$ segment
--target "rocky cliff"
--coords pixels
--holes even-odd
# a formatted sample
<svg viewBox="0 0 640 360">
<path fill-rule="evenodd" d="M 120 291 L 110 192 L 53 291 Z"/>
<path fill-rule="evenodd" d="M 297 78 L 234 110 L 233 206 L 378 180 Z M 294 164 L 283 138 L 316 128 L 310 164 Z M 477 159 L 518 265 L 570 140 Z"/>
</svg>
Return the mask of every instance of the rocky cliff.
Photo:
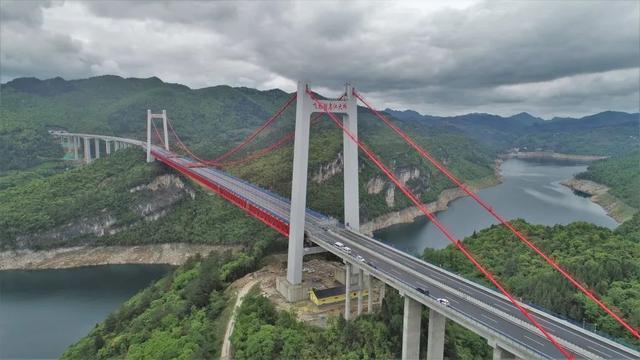
<svg viewBox="0 0 640 360">
<path fill-rule="evenodd" d="M 114 234 L 133 225 L 140 221 L 152 221 L 164 216 L 175 203 L 188 196 L 193 198 L 195 194 L 193 190 L 184 184 L 178 176 L 172 175 L 160 175 L 148 184 L 138 186 L 129 190 L 132 193 L 139 193 L 138 200 L 128 206 L 135 220 L 120 219 L 107 209 L 103 209 L 100 214 L 79 218 L 66 224 L 56 227 L 45 232 L 20 236 L 16 237 L 17 249 L 36 248 L 41 245 L 63 244 L 70 239 L 75 239 L 84 237 L 91 238 L 95 236 L 99 237 L 109 234 Z"/>
</svg>

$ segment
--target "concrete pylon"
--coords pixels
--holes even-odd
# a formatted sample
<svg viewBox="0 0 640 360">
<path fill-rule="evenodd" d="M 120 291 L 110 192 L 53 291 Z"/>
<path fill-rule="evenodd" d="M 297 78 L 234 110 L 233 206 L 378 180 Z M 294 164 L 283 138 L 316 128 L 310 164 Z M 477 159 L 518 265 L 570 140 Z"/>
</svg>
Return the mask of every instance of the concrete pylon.
<svg viewBox="0 0 640 360">
<path fill-rule="evenodd" d="M 292 187 L 292 193 L 290 212 L 287 274 L 286 279 L 278 278 L 277 283 L 277 288 L 290 302 L 302 300 L 305 294 L 302 284 L 302 269 L 304 250 L 304 232 L 306 208 L 308 162 L 310 127 L 310 116 L 316 112 L 324 112 L 325 106 L 330 112 L 346 114 L 345 123 L 350 131 L 357 135 L 357 109 L 356 100 L 350 85 L 347 85 L 347 98 L 343 100 L 320 100 L 316 103 L 307 92 L 309 85 L 305 82 L 298 82 L 297 92 Z M 351 139 L 345 136 L 344 154 L 345 162 L 345 193 L 345 221 L 351 229 L 359 230 L 359 210 L 357 150 L 357 145 L 353 146 Z"/>
<path fill-rule="evenodd" d="M 168 134 L 167 119 L 166 110 L 163 109 L 162 112 L 163 127 L 164 137 L 164 144 L 165 150 L 169 151 L 169 143 Z"/>
<path fill-rule="evenodd" d="M 344 217 L 346 226 L 358 232 L 360 225 L 359 204 L 359 181 L 358 176 L 359 172 L 358 161 L 358 145 L 348 136 L 346 132 L 343 132 L 343 153 L 344 199 Z M 346 84 L 346 115 L 343 116 L 343 123 L 346 129 L 357 138 L 358 131 L 357 106 L 357 99 L 353 93 L 354 89 L 350 84 Z"/>
<path fill-rule="evenodd" d="M 105 147 L 106 153 L 108 156 L 111 152 L 111 141 L 109 140 L 105 140 Z"/>
<path fill-rule="evenodd" d="M 151 140 L 152 114 L 150 109 L 148 109 L 147 112 L 147 133 L 146 154 L 147 152 L 146 161 L 148 162 L 152 162 L 153 160 L 151 153 Z"/>
<path fill-rule="evenodd" d="M 403 335 L 402 338 L 402 360 L 414 360 L 419 359 L 420 343 L 420 336 L 422 304 L 406 295 L 404 297 Z"/>
<path fill-rule="evenodd" d="M 427 356 L 428 360 L 442 360 L 444 355 L 445 328 L 446 322 L 446 317 L 442 314 L 430 308 L 429 315 L 428 333 Z"/>
</svg>

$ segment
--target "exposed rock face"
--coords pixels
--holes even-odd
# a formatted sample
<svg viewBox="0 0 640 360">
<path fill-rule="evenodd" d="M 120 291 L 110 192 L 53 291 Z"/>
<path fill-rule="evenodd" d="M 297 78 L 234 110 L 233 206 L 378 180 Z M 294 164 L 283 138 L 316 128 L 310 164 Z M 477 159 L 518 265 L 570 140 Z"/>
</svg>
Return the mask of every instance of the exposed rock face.
<svg viewBox="0 0 640 360">
<path fill-rule="evenodd" d="M 360 226 L 360 230 L 365 234 L 370 235 L 375 231 L 397 224 L 408 223 L 413 222 L 418 216 L 422 216 L 424 214 L 416 207 L 414 206 L 386 214 L 378 217 Z M 427 209 L 431 212 L 436 212 L 446 210 L 450 202 L 456 199 L 466 196 L 466 194 L 460 189 L 448 189 L 443 191 L 438 198 L 437 201 L 427 204 Z M 473 191 L 477 190 L 472 187 Z"/>
<path fill-rule="evenodd" d="M 343 154 L 340 152 L 335 160 L 327 164 L 320 166 L 313 175 L 312 178 L 313 181 L 319 184 L 325 182 L 330 179 L 334 176 L 342 172 L 343 168 Z"/>
<path fill-rule="evenodd" d="M 100 214 L 89 217 L 80 218 L 42 233 L 16 236 L 16 244 L 18 249 L 35 247 L 40 244 L 51 244 L 64 242 L 70 239 L 91 235 L 100 237 L 109 234 L 114 234 L 130 226 L 119 225 L 116 217 L 105 208 Z M 156 178 L 149 184 L 138 186 L 129 190 L 131 193 L 140 192 L 144 195 L 137 202 L 130 204 L 129 209 L 142 218 L 143 221 L 153 221 L 165 215 L 174 203 L 188 196 L 195 197 L 195 192 L 187 186 L 176 175 L 163 175 Z"/>
<path fill-rule="evenodd" d="M 416 193 L 420 193 L 427 189 L 429 175 L 421 177 L 421 171 L 416 167 L 411 167 L 409 168 L 404 168 L 396 169 L 395 172 L 398 177 L 403 183 L 408 184 L 411 190 Z M 368 194 L 377 194 L 381 192 L 385 189 L 385 201 L 388 207 L 391 208 L 395 206 L 395 186 L 390 180 L 386 180 L 382 175 L 378 175 L 367 182 L 366 189 Z"/>
<path fill-rule="evenodd" d="M 19 269 L 54 269 L 111 264 L 160 264 L 181 265 L 190 257 L 196 254 L 206 255 L 211 252 L 234 251 L 240 250 L 241 246 L 216 245 L 173 243 L 171 244 L 161 244 L 134 246 L 100 246 L 96 247 L 86 246 L 69 247 L 43 251 L 23 250 L 16 250 L 0 252 L 0 270 Z"/>
</svg>

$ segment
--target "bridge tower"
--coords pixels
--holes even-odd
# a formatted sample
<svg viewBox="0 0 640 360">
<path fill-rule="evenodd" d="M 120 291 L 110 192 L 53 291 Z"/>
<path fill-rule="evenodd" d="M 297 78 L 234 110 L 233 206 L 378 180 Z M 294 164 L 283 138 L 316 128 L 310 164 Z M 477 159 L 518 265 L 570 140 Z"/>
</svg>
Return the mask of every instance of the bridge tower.
<svg viewBox="0 0 640 360">
<path fill-rule="evenodd" d="M 304 250 L 304 240 L 308 170 L 308 162 L 310 127 L 310 120 L 313 113 L 325 111 L 322 106 L 326 105 L 330 112 L 343 114 L 343 122 L 352 134 L 357 134 L 357 100 L 353 93 L 353 89 L 350 84 L 346 84 L 346 96 L 340 100 L 319 100 L 320 104 L 316 103 L 307 92 L 309 85 L 305 82 L 298 82 L 297 89 L 293 171 L 291 199 L 287 275 L 286 279 L 279 279 L 277 286 L 280 291 L 290 302 L 302 300 L 306 295 L 302 285 L 302 269 Z M 360 228 L 359 211 L 358 164 L 358 146 L 343 132 L 344 215 L 346 226 L 356 231 Z"/>
<path fill-rule="evenodd" d="M 155 119 L 162 119 L 163 124 L 164 144 L 165 149 L 169 152 L 168 132 L 167 125 L 167 121 L 166 110 L 162 110 L 162 113 L 157 114 L 153 114 L 149 108 L 147 111 L 147 142 L 146 146 L 147 156 L 147 162 L 150 162 L 154 160 L 151 154 L 151 135 L 152 121 Z"/>
</svg>

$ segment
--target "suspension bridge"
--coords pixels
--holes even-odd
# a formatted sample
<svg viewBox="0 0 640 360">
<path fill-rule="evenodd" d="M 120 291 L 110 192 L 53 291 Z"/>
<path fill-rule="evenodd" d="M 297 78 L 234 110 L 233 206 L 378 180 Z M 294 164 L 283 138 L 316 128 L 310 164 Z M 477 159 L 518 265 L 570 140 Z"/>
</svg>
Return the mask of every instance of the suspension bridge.
<svg viewBox="0 0 640 360">
<path fill-rule="evenodd" d="M 299 301 L 307 297 L 308 289 L 303 282 L 302 269 L 304 255 L 324 251 L 330 252 L 342 259 L 345 265 L 345 292 L 357 291 L 357 315 L 363 312 L 363 289 L 367 287 L 370 295 L 374 284 L 385 284 L 398 290 L 404 299 L 402 359 L 415 359 L 419 357 L 422 306 L 429 308 L 427 359 L 443 359 L 445 320 L 449 319 L 485 338 L 494 350 L 494 359 L 539 358 L 640 359 L 640 352 L 523 303 L 510 293 L 492 273 L 438 219 L 358 135 L 358 101 L 429 163 L 465 192 L 531 250 L 531 255 L 541 258 L 634 337 L 640 339 L 638 331 L 580 281 L 573 276 L 461 181 L 443 164 L 367 101 L 363 95 L 347 84 L 345 94 L 336 99 L 321 98 L 310 89 L 307 83 L 299 82 L 297 91 L 268 119 L 241 142 L 223 154 L 213 159 L 200 158 L 181 140 L 164 110 L 160 113 L 147 112 L 147 133 L 146 141 L 118 137 L 53 131 L 78 159 L 82 146 L 85 162 L 92 161 L 91 142 L 94 141 L 94 157 L 100 157 L 100 141 L 104 141 L 107 154 L 125 147 L 136 146 L 145 150 L 148 162 L 157 160 L 214 192 L 289 239 L 288 248 L 287 276 L 277 279 L 277 289 L 289 302 Z M 482 286 L 388 246 L 359 232 L 360 221 L 359 208 L 358 169 L 359 153 L 379 169 L 451 242 L 493 285 L 496 290 Z M 309 139 L 312 127 L 318 123 L 324 115 L 343 132 L 344 224 L 308 208 L 306 204 Z M 294 140 L 293 173 L 291 199 L 287 199 L 228 173 L 223 169 L 250 162 L 282 147 Z M 238 157 L 260 134 L 276 122 L 295 103 L 295 130 L 263 148 Z M 346 295 L 344 316 L 348 320 L 352 315 L 351 297 Z M 180 153 L 172 151 L 169 146 L 169 134 L 174 139 Z M 367 312 L 372 310 L 372 296 L 368 296 Z M 155 124 L 155 120 L 162 120 L 162 135 Z M 448 299 L 448 305 L 443 304 L 441 299 Z"/>
</svg>

